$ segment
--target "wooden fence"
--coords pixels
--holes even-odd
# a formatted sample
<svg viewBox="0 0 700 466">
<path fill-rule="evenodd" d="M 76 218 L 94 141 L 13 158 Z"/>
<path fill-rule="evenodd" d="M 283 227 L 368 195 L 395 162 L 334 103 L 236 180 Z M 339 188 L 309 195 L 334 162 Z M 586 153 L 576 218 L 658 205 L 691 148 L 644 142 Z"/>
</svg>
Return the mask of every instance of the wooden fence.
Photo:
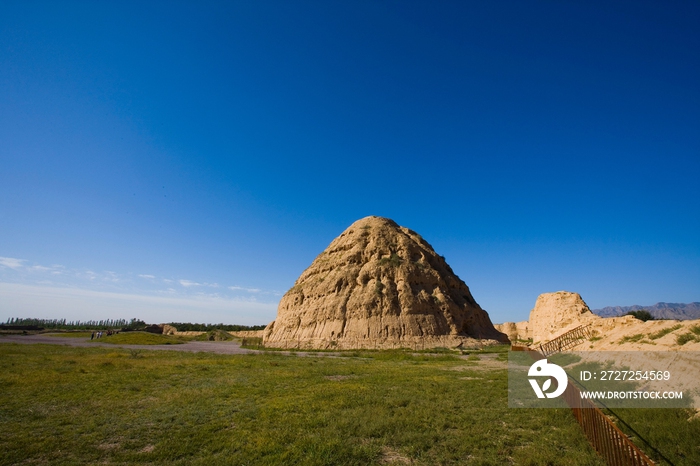
<svg viewBox="0 0 700 466">
<path fill-rule="evenodd" d="M 643 452 L 591 401 L 581 398 L 580 391 L 570 379 L 563 396 L 575 418 L 582 428 L 590 443 L 606 462 L 609 466 L 652 466 L 656 464 Z M 560 348 L 555 351 L 547 353 L 528 349 L 523 347 L 512 347 L 512 351 L 528 351 L 533 360 L 538 360 L 561 351 L 565 348 L 573 346 L 571 342 L 577 340 L 581 341 L 579 336 L 562 338 L 548 349 Z M 584 327 L 579 327 L 567 333 L 576 332 L 572 335 L 582 335 L 585 329 Z M 539 347 L 547 346 L 550 342 Z M 565 337 L 565 334 L 558 338 Z"/>
<path fill-rule="evenodd" d="M 591 337 L 591 333 L 590 324 L 589 325 L 577 327 L 565 333 L 550 341 L 539 346 L 538 351 L 545 357 L 574 347 Z"/>
<path fill-rule="evenodd" d="M 615 466 L 651 466 L 656 464 L 644 453 L 596 406 L 590 400 L 582 399 L 578 388 L 569 383 L 563 395 L 565 400 L 572 410 L 574 416 L 583 429 L 585 434 L 596 451 L 604 458 L 608 465 Z"/>
</svg>

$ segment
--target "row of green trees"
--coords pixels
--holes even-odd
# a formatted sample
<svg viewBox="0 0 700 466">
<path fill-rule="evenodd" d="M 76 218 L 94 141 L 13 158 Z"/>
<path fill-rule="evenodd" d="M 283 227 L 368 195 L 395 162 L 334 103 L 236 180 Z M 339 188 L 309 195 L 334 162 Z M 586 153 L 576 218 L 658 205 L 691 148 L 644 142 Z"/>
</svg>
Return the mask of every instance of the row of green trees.
<svg viewBox="0 0 700 466">
<path fill-rule="evenodd" d="M 73 321 L 69 321 L 66 319 L 48 319 L 26 318 L 11 318 L 1 325 L 10 327 L 17 326 L 25 327 L 30 326 L 39 327 L 47 329 L 83 330 L 112 329 L 124 329 L 137 330 L 145 328 L 148 325 L 142 320 L 134 318 L 129 321 L 125 319 L 113 319 L 81 321 L 77 320 Z M 248 326 L 244 325 L 216 324 L 184 323 L 169 323 L 179 331 L 205 331 L 217 330 L 232 331 L 261 330 L 265 328 L 265 325 Z"/>
<path fill-rule="evenodd" d="M 142 320 L 133 318 L 129 321 L 125 319 L 112 319 L 83 321 L 77 320 L 73 321 L 69 321 L 65 319 L 48 319 L 26 318 L 10 318 L 2 325 L 7 326 L 33 326 L 48 329 L 58 329 L 75 330 L 79 329 L 83 330 L 119 328 L 137 329 L 145 327 L 146 323 Z"/>
</svg>

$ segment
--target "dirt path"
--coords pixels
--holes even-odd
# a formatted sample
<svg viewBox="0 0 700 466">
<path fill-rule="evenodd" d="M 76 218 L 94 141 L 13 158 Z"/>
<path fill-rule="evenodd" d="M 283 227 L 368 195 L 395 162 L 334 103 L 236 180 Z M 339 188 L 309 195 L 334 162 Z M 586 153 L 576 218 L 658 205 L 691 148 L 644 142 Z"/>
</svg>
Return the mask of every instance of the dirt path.
<svg viewBox="0 0 700 466">
<path fill-rule="evenodd" d="M 47 344 L 80 347 L 94 347 L 151 350 L 181 351 L 190 352 L 209 352 L 221 354 L 236 354 L 265 353 L 265 351 L 246 349 L 240 347 L 240 342 L 235 340 L 222 342 L 189 341 L 182 344 L 162 345 L 136 345 L 101 343 L 96 341 L 92 342 L 81 338 L 59 337 L 44 334 L 24 335 L 7 335 L 0 334 L 0 343 L 39 344 Z M 287 355 L 325 357 L 343 357 L 342 353 L 322 352 L 282 351 L 274 351 L 273 354 Z M 479 354 L 480 359 L 488 364 L 501 365 L 496 360 L 497 354 L 493 353 Z M 414 356 L 421 356 L 432 355 L 427 353 L 414 353 Z M 462 355 L 461 359 L 468 359 L 470 355 Z M 431 354 L 438 357 L 443 354 Z"/>
<path fill-rule="evenodd" d="M 238 354 L 257 353 L 258 351 L 241 348 L 240 343 L 236 341 L 218 342 L 207 342 L 191 341 L 183 344 L 165 345 L 140 345 L 114 344 L 94 342 L 90 342 L 79 338 L 55 337 L 38 334 L 36 335 L 0 335 L 0 343 L 41 344 L 49 344 L 82 347 L 95 347 L 114 348 L 116 347 L 128 349 L 182 351 L 191 352 L 209 352 L 221 354 Z"/>
</svg>

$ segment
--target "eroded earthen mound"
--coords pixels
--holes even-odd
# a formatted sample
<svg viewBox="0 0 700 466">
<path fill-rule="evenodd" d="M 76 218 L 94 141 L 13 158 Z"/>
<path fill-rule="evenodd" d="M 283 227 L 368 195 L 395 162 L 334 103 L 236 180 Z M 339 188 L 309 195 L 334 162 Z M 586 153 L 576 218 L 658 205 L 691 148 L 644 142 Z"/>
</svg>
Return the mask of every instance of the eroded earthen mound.
<svg viewBox="0 0 700 466">
<path fill-rule="evenodd" d="M 302 274 L 280 301 L 277 319 L 264 330 L 264 345 L 272 347 L 295 348 L 369 348 L 457 346 L 475 344 L 475 339 L 507 341 L 507 337 L 494 328 L 487 313 L 477 304 L 465 283 L 456 276 L 447 264 L 420 235 L 385 218 L 367 217 L 354 223 L 329 245 Z"/>
<path fill-rule="evenodd" d="M 604 318 L 593 314 L 579 294 L 565 291 L 545 293 L 538 297 L 535 306 L 530 313 L 530 320 L 516 323 L 510 322 L 495 325 L 496 329 L 503 332 L 513 341 L 533 340 L 533 348 L 550 341 L 579 326 L 588 326 L 591 337 L 571 349 L 580 351 L 700 351 L 700 320 L 657 320 L 641 321 L 631 315 Z"/>
<path fill-rule="evenodd" d="M 535 306 L 530 313 L 529 324 L 531 334 L 534 342 L 544 343 L 578 326 L 588 324 L 601 319 L 591 312 L 588 306 L 578 293 L 560 291 L 558 292 L 541 294 L 537 299 Z"/>
<path fill-rule="evenodd" d="M 531 334 L 528 321 L 523 321 L 519 322 L 505 322 L 501 324 L 494 324 L 494 327 L 499 331 L 507 335 L 509 339 L 512 343 L 521 342 L 525 342 L 531 338 Z"/>
</svg>

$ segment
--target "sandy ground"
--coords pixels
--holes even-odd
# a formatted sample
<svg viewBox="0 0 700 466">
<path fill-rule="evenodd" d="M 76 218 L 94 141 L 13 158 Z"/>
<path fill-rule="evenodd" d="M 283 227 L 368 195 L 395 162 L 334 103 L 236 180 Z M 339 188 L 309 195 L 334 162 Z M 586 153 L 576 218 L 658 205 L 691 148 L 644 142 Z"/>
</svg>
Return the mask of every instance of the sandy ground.
<svg viewBox="0 0 700 466">
<path fill-rule="evenodd" d="M 594 337 L 590 340 L 572 349 L 577 351 L 700 351 L 700 341 L 691 341 L 679 346 L 677 342 L 677 337 L 691 332 L 690 328 L 700 324 L 700 320 L 652 320 L 645 322 L 638 320 L 631 316 L 624 316 L 615 318 L 601 318 L 593 321 L 592 326 Z M 665 329 L 671 330 L 667 335 L 656 338 L 657 333 Z M 625 341 L 625 337 L 631 337 L 637 335 L 636 341 Z"/>
</svg>

